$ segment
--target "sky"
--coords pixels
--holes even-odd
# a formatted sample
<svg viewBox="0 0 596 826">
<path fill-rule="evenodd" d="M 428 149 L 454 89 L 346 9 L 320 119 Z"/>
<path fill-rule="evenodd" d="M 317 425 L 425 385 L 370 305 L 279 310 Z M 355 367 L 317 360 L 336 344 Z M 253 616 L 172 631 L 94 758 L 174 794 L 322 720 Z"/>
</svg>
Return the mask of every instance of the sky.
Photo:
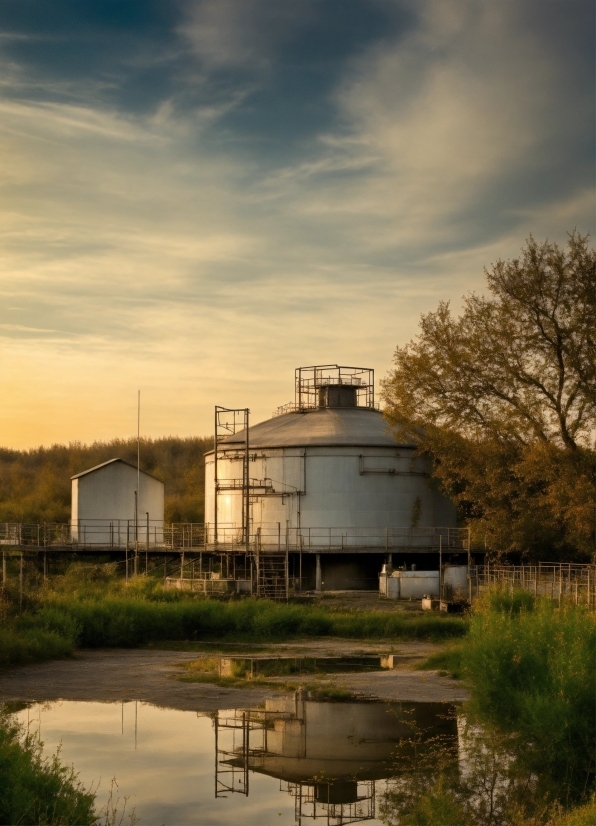
<svg viewBox="0 0 596 826">
<path fill-rule="evenodd" d="M 529 234 L 563 243 L 571 229 L 593 233 L 595 167 L 594 4 L 587 0 L 176 0 L 1 0 L 0 15 L 0 446 L 19 448 L 135 435 L 137 390 L 141 390 L 141 432 L 146 436 L 211 434 L 214 405 L 249 407 L 255 423 L 292 398 L 295 366 L 331 363 L 375 368 L 377 381 L 391 369 L 393 351 L 416 335 L 419 317 L 447 299 L 457 311 L 466 292 L 484 290 L 483 266 L 518 255 Z"/>
</svg>

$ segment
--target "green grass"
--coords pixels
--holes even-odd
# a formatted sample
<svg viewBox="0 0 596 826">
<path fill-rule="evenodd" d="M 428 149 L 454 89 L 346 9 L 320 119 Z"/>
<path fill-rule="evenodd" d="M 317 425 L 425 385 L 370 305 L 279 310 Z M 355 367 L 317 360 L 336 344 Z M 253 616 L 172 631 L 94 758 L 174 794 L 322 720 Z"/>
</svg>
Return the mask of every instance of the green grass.
<svg viewBox="0 0 596 826">
<path fill-rule="evenodd" d="M 592 801 L 566 814 L 559 817 L 555 817 L 547 826 L 595 826 L 596 822 L 596 799 L 593 799 Z"/>
<path fill-rule="evenodd" d="M 353 693 L 329 683 L 309 682 L 294 682 L 279 679 L 273 680 L 269 678 L 257 676 L 252 679 L 237 675 L 231 676 L 219 676 L 217 669 L 218 660 L 209 661 L 200 660 L 181 665 L 182 673 L 178 679 L 182 682 L 191 683 L 198 683 L 251 690 L 267 688 L 278 692 L 283 691 L 291 692 L 301 690 L 308 693 L 309 699 L 319 701 L 332 701 L 343 702 L 355 699 Z"/>
<path fill-rule="evenodd" d="M 476 607 L 471 620 L 469 633 L 461 644 L 462 672 L 471 692 L 470 710 L 480 721 L 512 736 L 518 759 L 541 778 L 548 779 L 557 787 L 559 798 L 580 796 L 594 786 L 596 723 L 596 616 L 579 607 L 569 605 L 559 608 L 547 599 L 532 600 L 527 594 L 508 595 L 496 592 L 490 595 Z"/>
<path fill-rule="evenodd" d="M 454 679 L 460 679 L 462 676 L 462 645 L 449 645 L 441 650 L 431 655 L 423 662 L 415 666 L 419 670 L 437 670 L 441 676 L 449 676 Z"/>
<path fill-rule="evenodd" d="M 515 759 L 516 771 L 538 779 L 538 792 L 545 800 L 569 806 L 580 804 L 595 787 L 596 765 L 596 616 L 583 608 L 570 605 L 559 607 L 551 601 L 522 592 L 507 593 L 496 589 L 475 605 L 467 636 L 428 657 L 418 668 L 433 669 L 463 679 L 472 698 L 466 705 L 466 716 L 495 736 Z M 596 824 L 596 809 L 593 803 L 577 810 L 577 825 Z M 552 820 L 548 823 L 575 826 L 573 813 L 568 819 Z"/>
<path fill-rule="evenodd" d="M 154 644 L 185 645 L 209 641 L 265 644 L 299 638 L 334 637 L 397 640 L 441 640 L 464 636 L 468 623 L 463 618 L 400 612 L 342 611 L 314 605 L 276 603 L 253 599 L 232 600 L 210 599 L 178 591 L 166 590 L 154 579 L 141 577 L 127 585 L 115 576 L 113 566 L 95 566 L 80 564 L 72 564 L 64 576 L 57 577 L 46 587 L 25 595 L 22 613 L 17 593 L 5 592 L 3 629 L 0 633 L 0 668 L 44 659 L 71 655 L 76 648 L 136 647 Z"/>
<path fill-rule="evenodd" d="M 94 599 L 71 600 L 61 597 L 48 600 L 23 619 L 26 625 L 65 635 L 83 647 L 124 646 L 139 646 L 155 640 L 208 640 L 268 642 L 299 638 L 330 636 L 354 638 L 421 639 L 442 639 L 463 636 L 467 623 L 461 618 L 380 613 L 362 611 L 346 614 L 326 611 L 323 607 L 281 604 L 251 599 L 234 602 L 225 602 L 197 598 L 174 602 L 166 601 L 160 602 L 125 595 Z"/>
<path fill-rule="evenodd" d="M 4 824 L 54 824 L 58 826 L 96 824 L 98 815 L 95 809 L 95 795 L 84 788 L 72 769 L 61 765 L 58 754 L 48 758 L 42 758 L 40 744 L 25 736 L 21 728 L 4 714 L 0 719 L 0 822 Z"/>
</svg>

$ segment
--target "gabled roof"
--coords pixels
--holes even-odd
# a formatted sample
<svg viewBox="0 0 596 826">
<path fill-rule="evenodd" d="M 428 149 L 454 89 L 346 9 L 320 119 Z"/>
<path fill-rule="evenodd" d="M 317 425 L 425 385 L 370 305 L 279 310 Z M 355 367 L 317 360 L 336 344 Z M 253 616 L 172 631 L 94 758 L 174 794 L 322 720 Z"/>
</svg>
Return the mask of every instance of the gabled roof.
<svg viewBox="0 0 596 826">
<path fill-rule="evenodd" d="M 120 458 L 114 458 L 77 474 L 71 476 L 71 481 L 96 471 L 111 464 L 119 462 L 132 468 L 136 471 L 137 467 L 129 462 Z M 163 485 L 163 482 L 147 472 L 140 469 L 140 473 L 162 483 Z"/>
</svg>

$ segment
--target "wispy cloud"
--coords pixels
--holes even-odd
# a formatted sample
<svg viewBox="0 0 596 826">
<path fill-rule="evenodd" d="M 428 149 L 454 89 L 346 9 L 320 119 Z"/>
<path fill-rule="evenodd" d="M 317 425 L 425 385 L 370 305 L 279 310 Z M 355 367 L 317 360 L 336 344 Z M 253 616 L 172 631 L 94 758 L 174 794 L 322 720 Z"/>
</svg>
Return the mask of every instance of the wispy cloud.
<svg viewBox="0 0 596 826">
<path fill-rule="evenodd" d="M 150 433 L 209 432 L 213 403 L 250 405 L 255 417 L 265 416 L 289 395 L 295 365 L 334 360 L 372 364 L 381 375 L 389 367 L 393 347 L 415 334 L 418 314 L 483 283 L 482 266 L 517 253 L 529 232 L 563 241 L 567 229 L 593 230 L 592 85 L 584 33 L 589 4 L 570 0 L 577 19 L 559 3 L 486 3 L 475 0 L 353 1 L 349 16 L 344 3 L 289 2 L 273 14 L 270 2 L 186 2 L 168 18 L 116 21 L 100 16 L 69 32 L 64 60 L 27 51 L 27 40 L 40 32 L 6 24 L 24 40 L 0 42 L 0 59 L 14 66 L 0 90 L 0 371 L 6 394 L 0 412 L 0 443 L 24 444 L 129 433 L 128 398 L 139 385 L 146 392 Z M 88 67 L 78 72 L 77 36 L 90 51 Z"/>
</svg>

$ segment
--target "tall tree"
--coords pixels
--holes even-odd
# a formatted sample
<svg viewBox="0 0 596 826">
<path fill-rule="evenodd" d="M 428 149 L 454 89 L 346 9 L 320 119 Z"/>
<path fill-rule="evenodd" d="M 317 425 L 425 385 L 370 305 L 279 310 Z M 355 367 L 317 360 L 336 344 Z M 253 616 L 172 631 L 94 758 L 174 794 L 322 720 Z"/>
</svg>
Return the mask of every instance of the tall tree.
<svg viewBox="0 0 596 826">
<path fill-rule="evenodd" d="M 536 555 L 588 557 L 594 550 L 596 510 L 596 290 L 596 253 L 588 244 L 588 237 L 572 232 L 565 249 L 547 241 L 540 245 L 531 237 L 518 260 L 499 261 L 486 271 L 488 294 L 465 296 L 461 316 L 453 317 L 448 303 L 441 303 L 436 311 L 422 316 L 418 338 L 395 351 L 395 367 L 383 384 L 387 416 L 394 427 L 417 433 L 421 448 L 434 455 L 437 475 L 478 533 L 486 536 L 489 546 L 497 550 L 529 552 Z"/>
</svg>

